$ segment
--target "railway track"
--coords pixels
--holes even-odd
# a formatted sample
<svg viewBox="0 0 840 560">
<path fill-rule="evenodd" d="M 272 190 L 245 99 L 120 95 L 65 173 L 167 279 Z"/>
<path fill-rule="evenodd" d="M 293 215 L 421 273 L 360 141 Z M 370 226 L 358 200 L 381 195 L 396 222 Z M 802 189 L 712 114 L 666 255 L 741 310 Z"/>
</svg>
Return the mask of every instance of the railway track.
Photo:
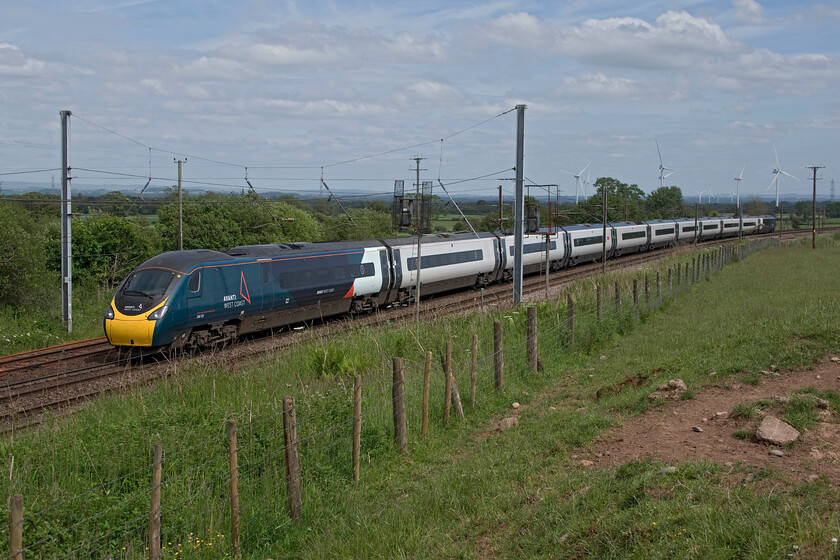
<svg viewBox="0 0 840 560">
<path fill-rule="evenodd" d="M 43 412 L 47 410 L 69 410 L 99 395 L 154 380 L 169 374 L 172 370 L 169 356 L 129 357 L 121 354 L 102 337 L 0 357 L 0 430 L 8 430 L 39 423 Z M 482 309 L 499 309 L 511 306 L 511 284 L 491 285 L 480 292 L 470 291 L 436 297 L 423 301 L 420 318 L 427 319 Z M 625 256 L 609 262 L 609 271 L 623 270 L 640 267 L 673 255 L 695 251 L 695 246 L 678 247 Z M 549 273 L 550 290 L 557 290 L 577 280 L 601 273 L 602 263 L 589 263 Z M 363 319 L 366 324 L 377 325 L 415 320 L 414 305 L 381 310 Z M 290 343 L 291 337 L 264 338 L 235 345 L 234 355 L 251 356 Z M 523 283 L 523 300 L 534 299 L 546 290 L 544 274 L 528 276 Z M 309 327 L 313 337 L 325 332 L 335 335 L 336 321 Z M 738 241 L 731 238 L 706 242 L 701 247 L 708 248 Z M 338 321 L 340 330 L 359 324 L 351 320 Z M 784 231 L 785 236 L 802 236 L 811 232 Z M 750 237 L 778 237 L 778 233 Z"/>
</svg>

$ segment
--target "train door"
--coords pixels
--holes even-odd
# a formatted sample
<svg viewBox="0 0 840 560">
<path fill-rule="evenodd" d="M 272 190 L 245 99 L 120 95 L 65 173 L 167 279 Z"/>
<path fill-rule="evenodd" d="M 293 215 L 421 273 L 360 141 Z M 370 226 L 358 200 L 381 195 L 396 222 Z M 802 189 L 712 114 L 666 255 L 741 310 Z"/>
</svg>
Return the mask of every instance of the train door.
<svg viewBox="0 0 840 560">
<path fill-rule="evenodd" d="M 222 319 L 224 309 L 223 304 L 223 296 L 227 293 L 223 275 L 219 267 L 211 267 L 196 270 L 192 274 L 188 286 L 188 309 L 190 321 L 209 322 L 214 322 Z"/>
<path fill-rule="evenodd" d="M 265 313 L 270 312 L 274 307 L 274 297 L 275 293 L 274 284 L 274 280 L 271 274 L 271 264 L 270 259 L 259 263 L 262 295 L 260 312 Z"/>
</svg>

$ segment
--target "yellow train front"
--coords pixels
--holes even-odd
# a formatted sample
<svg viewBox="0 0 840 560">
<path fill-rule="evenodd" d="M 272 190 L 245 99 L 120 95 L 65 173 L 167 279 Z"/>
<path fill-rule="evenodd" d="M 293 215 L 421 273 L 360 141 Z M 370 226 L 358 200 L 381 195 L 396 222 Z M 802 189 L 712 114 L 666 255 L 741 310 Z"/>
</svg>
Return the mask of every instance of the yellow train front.
<svg viewBox="0 0 840 560">
<path fill-rule="evenodd" d="M 106 311 L 104 322 L 105 334 L 111 344 L 118 347 L 157 349 L 179 346 L 185 333 L 184 327 L 187 321 L 186 310 L 183 304 L 184 292 L 190 290 L 190 281 L 198 281 L 201 275 L 195 272 L 206 262 L 217 260 L 230 260 L 229 256 L 215 251 L 192 250 L 168 252 L 149 259 L 132 272 L 120 285 Z"/>
</svg>

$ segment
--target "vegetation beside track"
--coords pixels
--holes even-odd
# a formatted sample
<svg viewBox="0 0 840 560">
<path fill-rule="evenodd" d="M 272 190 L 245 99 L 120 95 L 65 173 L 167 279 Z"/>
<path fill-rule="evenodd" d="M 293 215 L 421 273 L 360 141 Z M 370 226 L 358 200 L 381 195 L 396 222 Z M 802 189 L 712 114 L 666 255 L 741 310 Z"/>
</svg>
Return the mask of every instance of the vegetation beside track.
<svg viewBox="0 0 840 560">
<path fill-rule="evenodd" d="M 784 484 L 780 473 L 764 470 L 736 483 L 727 468 L 708 462 L 684 462 L 672 478 L 655 475 L 664 465 L 644 460 L 599 471 L 585 470 L 570 457 L 624 417 L 652 407 L 646 396 L 660 383 L 679 376 L 694 393 L 708 385 L 736 379 L 756 383 L 771 363 L 783 371 L 810 365 L 836 348 L 840 332 L 840 279 L 835 272 L 840 252 L 830 239 L 817 252 L 799 246 L 767 250 L 730 265 L 671 299 L 635 314 L 626 283 L 643 273 L 623 278 L 624 310 L 615 315 L 607 298 L 602 323 L 596 323 L 590 282 L 576 286 L 576 346 L 568 347 L 564 303 L 539 305 L 541 373 L 533 374 L 526 367 L 524 352 L 524 312 L 445 319 L 429 324 L 377 331 L 360 327 L 355 335 L 333 340 L 309 340 L 304 332 L 297 348 L 248 363 L 198 360 L 179 365 L 177 374 L 156 385 L 105 398 L 69 418 L 50 419 L 36 431 L 17 434 L 2 445 L 0 460 L 12 464 L 13 493 L 23 493 L 30 513 L 24 541 L 31 544 L 72 526 L 57 542 L 49 542 L 42 557 L 59 557 L 87 543 L 103 556 L 140 558 L 148 519 L 149 464 L 153 442 L 162 441 L 165 454 L 163 496 L 165 541 L 170 558 L 196 535 L 216 546 L 192 547 L 180 557 L 221 557 L 227 526 L 225 419 L 238 420 L 243 552 L 245 558 L 484 558 L 488 557 L 667 558 L 785 558 L 796 545 L 807 557 L 832 557 L 831 538 L 840 536 L 839 491 L 822 479 L 806 484 Z M 463 401 L 467 402 L 470 334 L 476 332 L 480 340 L 477 406 L 447 429 L 440 422 L 442 385 L 438 354 L 447 340 L 455 341 L 454 369 Z M 303 522 L 295 525 L 286 519 L 282 460 L 281 397 L 296 397 L 303 483 Z M 406 358 L 406 395 L 409 414 L 409 454 L 398 457 L 391 444 L 391 357 Z M 361 483 L 352 484 L 349 434 L 353 372 L 364 376 Z M 434 351 L 432 420 L 426 441 L 419 437 L 420 382 L 426 350 Z M 492 319 L 503 321 L 505 331 L 505 393 L 493 391 Z M 498 433 L 492 423 L 516 401 L 523 405 L 517 427 Z M 629 373 L 641 382 L 623 384 Z"/>
</svg>

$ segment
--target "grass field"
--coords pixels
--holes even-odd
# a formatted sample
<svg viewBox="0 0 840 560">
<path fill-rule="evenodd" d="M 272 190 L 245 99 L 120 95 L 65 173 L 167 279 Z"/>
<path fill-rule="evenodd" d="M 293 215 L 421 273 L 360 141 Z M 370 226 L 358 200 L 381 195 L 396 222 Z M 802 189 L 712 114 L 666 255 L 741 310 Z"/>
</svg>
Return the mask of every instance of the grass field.
<svg viewBox="0 0 840 560">
<path fill-rule="evenodd" d="M 0 447 L 15 491 L 24 495 L 27 511 L 25 544 L 42 541 L 26 558 L 90 557 L 141 558 L 148 519 L 149 466 L 153 442 L 162 441 L 165 455 L 163 491 L 165 558 L 220 558 L 229 553 L 226 419 L 238 420 L 243 553 L 245 558 L 785 558 L 794 551 L 807 558 L 835 558 L 831 538 L 840 537 L 839 490 L 821 479 L 805 484 L 783 484 L 778 472 L 763 470 L 736 484 L 722 465 L 699 461 L 682 463 L 673 477 L 657 476 L 664 465 L 646 460 L 594 471 L 582 468 L 571 457 L 610 427 L 653 406 L 646 396 L 660 383 L 678 376 L 696 393 L 709 384 L 734 379 L 755 383 L 770 363 L 783 370 L 810 365 L 837 348 L 840 327 L 840 277 L 835 273 L 840 251 L 829 239 L 817 252 L 798 246 L 765 250 L 729 266 L 668 300 L 636 314 L 629 302 L 629 283 L 642 272 L 621 278 L 625 297 L 621 313 L 608 310 L 600 324 L 595 321 L 591 283 L 576 287 L 576 346 L 568 347 L 564 305 L 539 304 L 541 372 L 531 374 L 524 361 L 524 311 L 446 319 L 430 324 L 377 331 L 361 328 L 351 337 L 311 341 L 304 333 L 293 350 L 245 362 L 187 363 L 170 379 L 100 400 L 69 419 L 48 419 L 38 431 L 15 434 Z M 470 339 L 474 331 L 480 339 L 477 403 L 447 429 L 441 423 L 442 380 L 437 354 L 447 340 L 455 341 L 454 368 L 463 400 L 467 401 Z M 303 483 L 303 521 L 296 525 L 286 518 L 280 402 L 285 394 L 296 397 Z M 405 357 L 409 453 L 399 457 L 392 448 L 390 367 L 393 356 Z M 364 379 L 361 483 L 352 483 L 349 435 L 353 372 Z M 425 351 L 434 351 L 431 424 L 426 441 L 419 436 L 419 404 Z M 502 321 L 505 331 L 505 392 L 492 390 L 492 320 Z M 498 433 L 491 424 L 517 402 L 526 405 L 515 428 Z M 643 381 L 634 385 L 621 383 L 631 373 Z"/>
</svg>

